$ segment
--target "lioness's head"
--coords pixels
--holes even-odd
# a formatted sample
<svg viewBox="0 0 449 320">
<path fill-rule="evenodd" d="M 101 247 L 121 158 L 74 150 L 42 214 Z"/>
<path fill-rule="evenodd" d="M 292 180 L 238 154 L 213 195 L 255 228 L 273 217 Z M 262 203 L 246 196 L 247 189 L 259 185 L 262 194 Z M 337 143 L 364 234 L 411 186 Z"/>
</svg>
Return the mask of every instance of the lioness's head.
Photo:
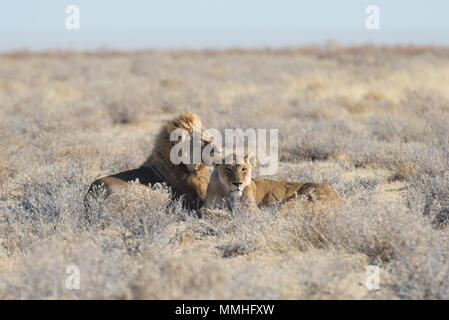
<svg viewBox="0 0 449 320">
<path fill-rule="evenodd" d="M 218 173 L 220 181 L 230 193 L 234 197 L 240 197 L 245 187 L 251 183 L 251 178 L 252 170 L 255 166 L 255 162 L 252 155 L 247 155 L 240 159 L 235 153 L 223 159 L 222 163 L 218 164 L 214 164 L 215 169 Z"/>
<path fill-rule="evenodd" d="M 182 158 L 181 163 L 186 169 L 189 172 L 194 172 L 208 166 L 208 164 L 204 163 L 202 155 L 204 148 L 209 147 L 213 156 L 213 150 L 218 150 L 218 148 L 214 141 L 212 136 L 204 128 L 200 119 L 197 115 L 190 113 L 184 113 L 168 122 L 165 127 L 160 133 L 156 142 L 154 151 L 158 154 L 158 156 L 166 161 L 170 161 L 172 165 L 176 165 L 170 157 L 172 150 L 176 150 L 178 156 Z M 185 141 L 190 142 L 186 144 L 190 150 L 182 149 L 184 150 L 172 149 L 178 144 Z M 194 151 L 195 145 L 192 141 L 198 142 L 200 145 L 200 157 L 194 157 L 199 153 Z"/>
</svg>

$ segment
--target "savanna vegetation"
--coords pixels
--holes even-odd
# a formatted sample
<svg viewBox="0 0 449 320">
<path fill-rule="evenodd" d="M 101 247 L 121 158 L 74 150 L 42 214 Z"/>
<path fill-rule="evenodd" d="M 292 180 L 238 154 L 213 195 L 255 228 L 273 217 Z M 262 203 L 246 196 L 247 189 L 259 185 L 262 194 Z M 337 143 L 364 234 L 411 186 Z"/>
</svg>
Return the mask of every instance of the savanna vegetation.
<svg viewBox="0 0 449 320">
<path fill-rule="evenodd" d="M 0 54 L 0 299 L 122 299 L 438 299 L 449 299 L 449 231 L 444 227 L 449 211 L 449 49 L 436 47 L 343 47 L 329 46 L 278 50 L 91 52 L 13 52 Z M 278 128 L 280 168 L 273 179 L 313 181 L 331 186 L 345 202 L 342 211 L 323 206 L 314 215 L 307 214 L 299 204 L 285 211 L 262 210 L 257 216 L 239 207 L 227 217 L 208 217 L 201 219 L 170 199 L 169 189 L 161 185 L 143 195 L 132 185 L 113 201 L 92 201 L 86 214 L 83 198 L 91 182 L 101 176 L 138 167 L 150 153 L 155 136 L 165 121 L 185 110 L 199 115 L 207 128 Z M 380 266 L 380 290 L 368 290 L 364 285 L 367 265 Z M 67 265 L 78 265 L 81 278 L 79 290 L 70 290 L 65 287 Z"/>
</svg>

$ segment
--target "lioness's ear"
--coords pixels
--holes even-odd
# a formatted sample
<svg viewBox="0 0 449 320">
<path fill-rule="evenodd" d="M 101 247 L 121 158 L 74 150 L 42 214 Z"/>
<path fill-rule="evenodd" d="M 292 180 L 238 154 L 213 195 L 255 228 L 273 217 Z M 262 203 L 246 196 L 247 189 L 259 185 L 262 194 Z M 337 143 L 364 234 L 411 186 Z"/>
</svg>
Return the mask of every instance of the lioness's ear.
<svg viewBox="0 0 449 320">
<path fill-rule="evenodd" d="M 256 156 L 252 153 L 247 154 L 244 158 L 244 161 L 248 164 L 249 164 L 254 168 L 256 165 L 257 161 Z"/>
<path fill-rule="evenodd" d="M 219 159 L 220 162 L 214 161 L 213 164 L 214 168 L 216 168 L 220 165 L 226 162 L 225 161 L 225 160 L 223 156 L 222 155 Z"/>
<path fill-rule="evenodd" d="M 215 148 L 212 148 L 211 152 L 210 150 L 210 155 L 211 157 L 215 157 L 216 154 L 219 155 L 218 152 L 217 154 Z M 213 143 L 213 139 L 211 140 L 206 144 L 209 145 Z"/>
</svg>

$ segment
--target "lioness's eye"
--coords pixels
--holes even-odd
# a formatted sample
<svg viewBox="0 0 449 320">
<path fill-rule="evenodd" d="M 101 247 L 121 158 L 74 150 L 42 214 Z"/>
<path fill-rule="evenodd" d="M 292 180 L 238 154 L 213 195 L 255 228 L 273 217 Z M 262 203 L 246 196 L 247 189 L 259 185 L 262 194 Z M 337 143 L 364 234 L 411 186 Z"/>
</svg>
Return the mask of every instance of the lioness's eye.
<svg viewBox="0 0 449 320">
<path fill-rule="evenodd" d="M 227 173 L 228 172 L 231 172 L 231 169 L 230 168 L 226 168 Z"/>
<path fill-rule="evenodd" d="M 242 171 L 246 171 L 248 169 L 244 167 L 243 166 Z"/>
</svg>

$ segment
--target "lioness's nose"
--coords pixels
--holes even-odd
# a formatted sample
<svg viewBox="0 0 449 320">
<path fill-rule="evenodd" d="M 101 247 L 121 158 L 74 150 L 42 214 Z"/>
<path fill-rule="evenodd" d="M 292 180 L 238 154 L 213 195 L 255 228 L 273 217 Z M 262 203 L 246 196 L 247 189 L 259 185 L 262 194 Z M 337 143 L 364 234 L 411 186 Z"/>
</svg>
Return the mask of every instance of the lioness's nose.
<svg viewBox="0 0 449 320">
<path fill-rule="evenodd" d="M 233 185 L 238 186 L 242 185 L 242 182 L 232 182 Z"/>
</svg>

